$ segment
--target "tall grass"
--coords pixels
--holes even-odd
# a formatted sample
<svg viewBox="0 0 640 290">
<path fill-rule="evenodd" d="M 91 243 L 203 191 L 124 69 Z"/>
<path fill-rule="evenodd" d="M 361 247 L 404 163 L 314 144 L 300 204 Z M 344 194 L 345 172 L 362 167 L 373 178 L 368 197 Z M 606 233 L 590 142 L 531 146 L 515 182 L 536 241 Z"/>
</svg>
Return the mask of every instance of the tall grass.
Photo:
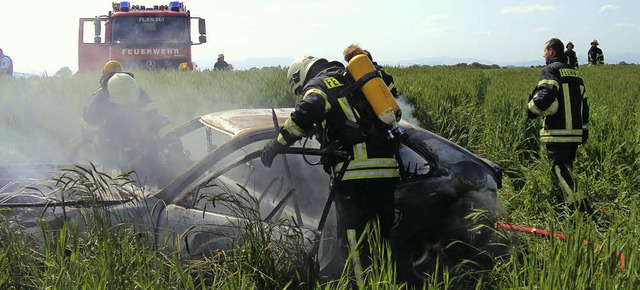
<svg viewBox="0 0 640 290">
<path fill-rule="evenodd" d="M 505 170 L 503 185 L 499 192 L 500 220 L 565 233 L 569 238 L 562 240 L 518 233 L 501 233 L 509 236 L 513 255 L 499 261 L 486 273 L 476 276 L 474 289 L 540 288 L 545 289 L 633 289 L 639 287 L 638 262 L 640 243 L 638 189 L 640 185 L 640 101 L 640 65 L 608 65 L 581 68 L 591 108 L 590 139 L 586 146 L 578 151 L 574 172 L 579 189 L 590 199 L 599 213 L 595 220 L 555 206 L 548 160 L 537 139 L 538 122 L 526 119 L 525 109 L 527 98 L 537 81 L 541 68 L 481 69 L 466 67 L 420 66 L 387 68 L 395 79 L 401 95 L 413 108 L 413 114 L 421 126 L 449 139 L 478 154 L 500 164 Z M 232 284 L 234 289 L 250 289 L 259 285 L 281 289 L 294 287 L 290 282 L 265 283 L 256 272 L 269 264 L 255 256 L 258 248 L 244 248 L 244 253 L 253 253 L 251 258 L 218 257 L 214 259 L 184 263 L 138 241 L 136 232 L 101 230 L 103 237 L 86 240 L 73 237 L 78 231 L 71 225 L 50 239 L 62 241 L 63 246 L 51 247 L 46 255 L 20 254 L 22 239 L 19 232 L 4 225 L 0 234 L 0 279 L 2 288 L 38 288 L 51 284 L 58 288 L 92 285 L 98 288 L 147 288 L 152 286 L 193 289 Z M 43 163 L 64 161 L 70 145 L 78 137 L 80 109 L 97 86 L 98 74 L 60 78 L 0 79 L 0 134 L 5 137 L 0 142 L 2 163 Z M 294 106 L 295 99 L 288 90 L 285 80 L 286 68 L 265 68 L 245 71 L 222 72 L 218 71 L 149 73 L 142 71 L 134 72 L 138 81 L 175 125 L 209 112 L 237 108 Z M 425 284 L 426 289 L 455 288 L 448 273 L 443 273 Z M 385 283 L 393 278 L 384 262 L 368 283 Z M 325 289 L 339 289 L 347 285 L 337 281 L 326 285 L 316 284 L 311 287 Z M 625 269 L 617 267 L 620 260 L 610 257 L 615 252 L 624 253 Z M 238 267 L 229 267 L 223 261 L 236 261 Z M 390 290 L 400 285 L 391 283 Z"/>
</svg>

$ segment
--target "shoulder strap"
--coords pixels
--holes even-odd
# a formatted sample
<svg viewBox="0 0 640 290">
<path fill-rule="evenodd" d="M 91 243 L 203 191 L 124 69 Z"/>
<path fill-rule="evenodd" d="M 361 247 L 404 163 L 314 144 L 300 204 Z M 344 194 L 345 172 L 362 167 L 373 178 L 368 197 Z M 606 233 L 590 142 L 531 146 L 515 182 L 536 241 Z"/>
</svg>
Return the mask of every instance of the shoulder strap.
<svg viewBox="0 0 640 290">
<path fill-rule="evenodd" d="M 352 94 L 355 90 L 359 89 L 368 81 L 376 77 L 380 77 L 379 71 L 375 70 L 368 73 L 367 73 L 357 80 L 352 84 L 348 86 L 340 92 L 340 95 L 344 96 L 348 96 Z"/>
</svg>

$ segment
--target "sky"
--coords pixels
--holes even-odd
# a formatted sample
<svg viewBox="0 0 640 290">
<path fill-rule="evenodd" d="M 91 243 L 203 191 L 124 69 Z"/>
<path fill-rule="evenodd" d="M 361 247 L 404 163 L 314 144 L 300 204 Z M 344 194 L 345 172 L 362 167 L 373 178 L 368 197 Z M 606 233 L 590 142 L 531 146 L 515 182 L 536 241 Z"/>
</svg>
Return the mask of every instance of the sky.
<svg viewBox="0 0 640 290">
<path fill-rule="evenodd" d="M 530 61 L 544 63 L 542 53 L 544 42 L 553 37 L 573 42 L 581 64 L 585 63 L 590 41 L 597 39 L 608 63 L 623 61 L 640 64 L 640 21 L 638 17 L 640 0 L 568 0 L 564 1 L 462 0 L 435 1 L 431 0 L 228 0 L 189 0 L 184 3 L 193 16 L 205 18 L 207 23 L 207 43 L 193 47 L 193 59 L 200 69 L 211 68 L 219 53 L 224 53 L 229 63 L 250 63 L 252 59 L 272 58 L 293 59 L 302 55 L 309 55 L 342 61 L 342 50 L 351 43 L 356 43 L 371 52 L 375 60 L 384 65 L 410 64 L 414 60 L 439 57 L 477 59 L 482 63 L 505 65 Z M 78 18 L 105 15 L 111 9 L 111 1 L 83 0 L 48 1 L 36 0 L 6 1 L 0 21 L 0 48 L 13 59 L 15 72 L 38 74 L 53 74 L 65 66 L 77 72 Z M 163 1 L 131 1 L 132 5 L 169 4 Z"/>
</svg>

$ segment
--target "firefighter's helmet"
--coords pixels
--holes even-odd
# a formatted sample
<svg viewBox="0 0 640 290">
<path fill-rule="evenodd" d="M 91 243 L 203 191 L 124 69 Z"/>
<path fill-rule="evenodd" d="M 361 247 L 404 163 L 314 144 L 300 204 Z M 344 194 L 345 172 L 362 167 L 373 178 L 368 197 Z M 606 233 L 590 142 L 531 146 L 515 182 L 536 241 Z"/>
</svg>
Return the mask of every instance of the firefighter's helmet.
<svg viewBox="0 0 640 290">
<path fill-rule="evenodd" d="M 287 74 L 287 81 L 292 91 L 296 95 L 301 95 L 304 84 L 308 73 L 312 66 L 321 59 L 311 56 L 302 56 L 295 60 L 289 67 Z"/>
<path fill-rule="evenodd" d="M 595 44 L 597 47 L 599 44 L 597 40 L 598 39 L 593 39 L 591 43 L 590 42 L 591 45 Z"/>
<path fill-rule="evenodd" d="M 109 94 L 111 100 L 114 104 L 123 106 L 127 106 L 136 104 L 139 100 L 140 93 L 139 92 L 139 87 L 136 81 L 133 77 L 128 74 L 124 73 L 115 73 L 108 81 L 107 86 L 107 90 Z"/>
<path fill-rule="evenodd" d="M 123 71 L 123 67 L 122 66 L 118 61 L 114 60 L 110 60 L 104 65 L 103 72 L 103 76 L 105 76 L 110 73 L 121 72 Z"/>
</svg>

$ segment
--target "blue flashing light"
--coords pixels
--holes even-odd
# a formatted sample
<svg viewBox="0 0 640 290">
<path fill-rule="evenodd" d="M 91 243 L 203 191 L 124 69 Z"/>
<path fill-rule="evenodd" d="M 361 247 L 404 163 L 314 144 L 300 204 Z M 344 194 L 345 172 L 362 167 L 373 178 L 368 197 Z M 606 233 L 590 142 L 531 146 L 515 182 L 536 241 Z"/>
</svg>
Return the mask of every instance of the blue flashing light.
<svg viewBox="0 0 640 290">
<path fill-rule="evenodd" d="M 170 3 L 170 7 L 171 11 L 180 11 L 180 2 L 178 1 L 171 1 Z"/>
<path fill-rule="evenodd" d="M 130 2 L 128 2 L 122 1 L 124 2 L 120 2 L 120 11 L 127 12 L 130 10 Z"/>
</svg>

